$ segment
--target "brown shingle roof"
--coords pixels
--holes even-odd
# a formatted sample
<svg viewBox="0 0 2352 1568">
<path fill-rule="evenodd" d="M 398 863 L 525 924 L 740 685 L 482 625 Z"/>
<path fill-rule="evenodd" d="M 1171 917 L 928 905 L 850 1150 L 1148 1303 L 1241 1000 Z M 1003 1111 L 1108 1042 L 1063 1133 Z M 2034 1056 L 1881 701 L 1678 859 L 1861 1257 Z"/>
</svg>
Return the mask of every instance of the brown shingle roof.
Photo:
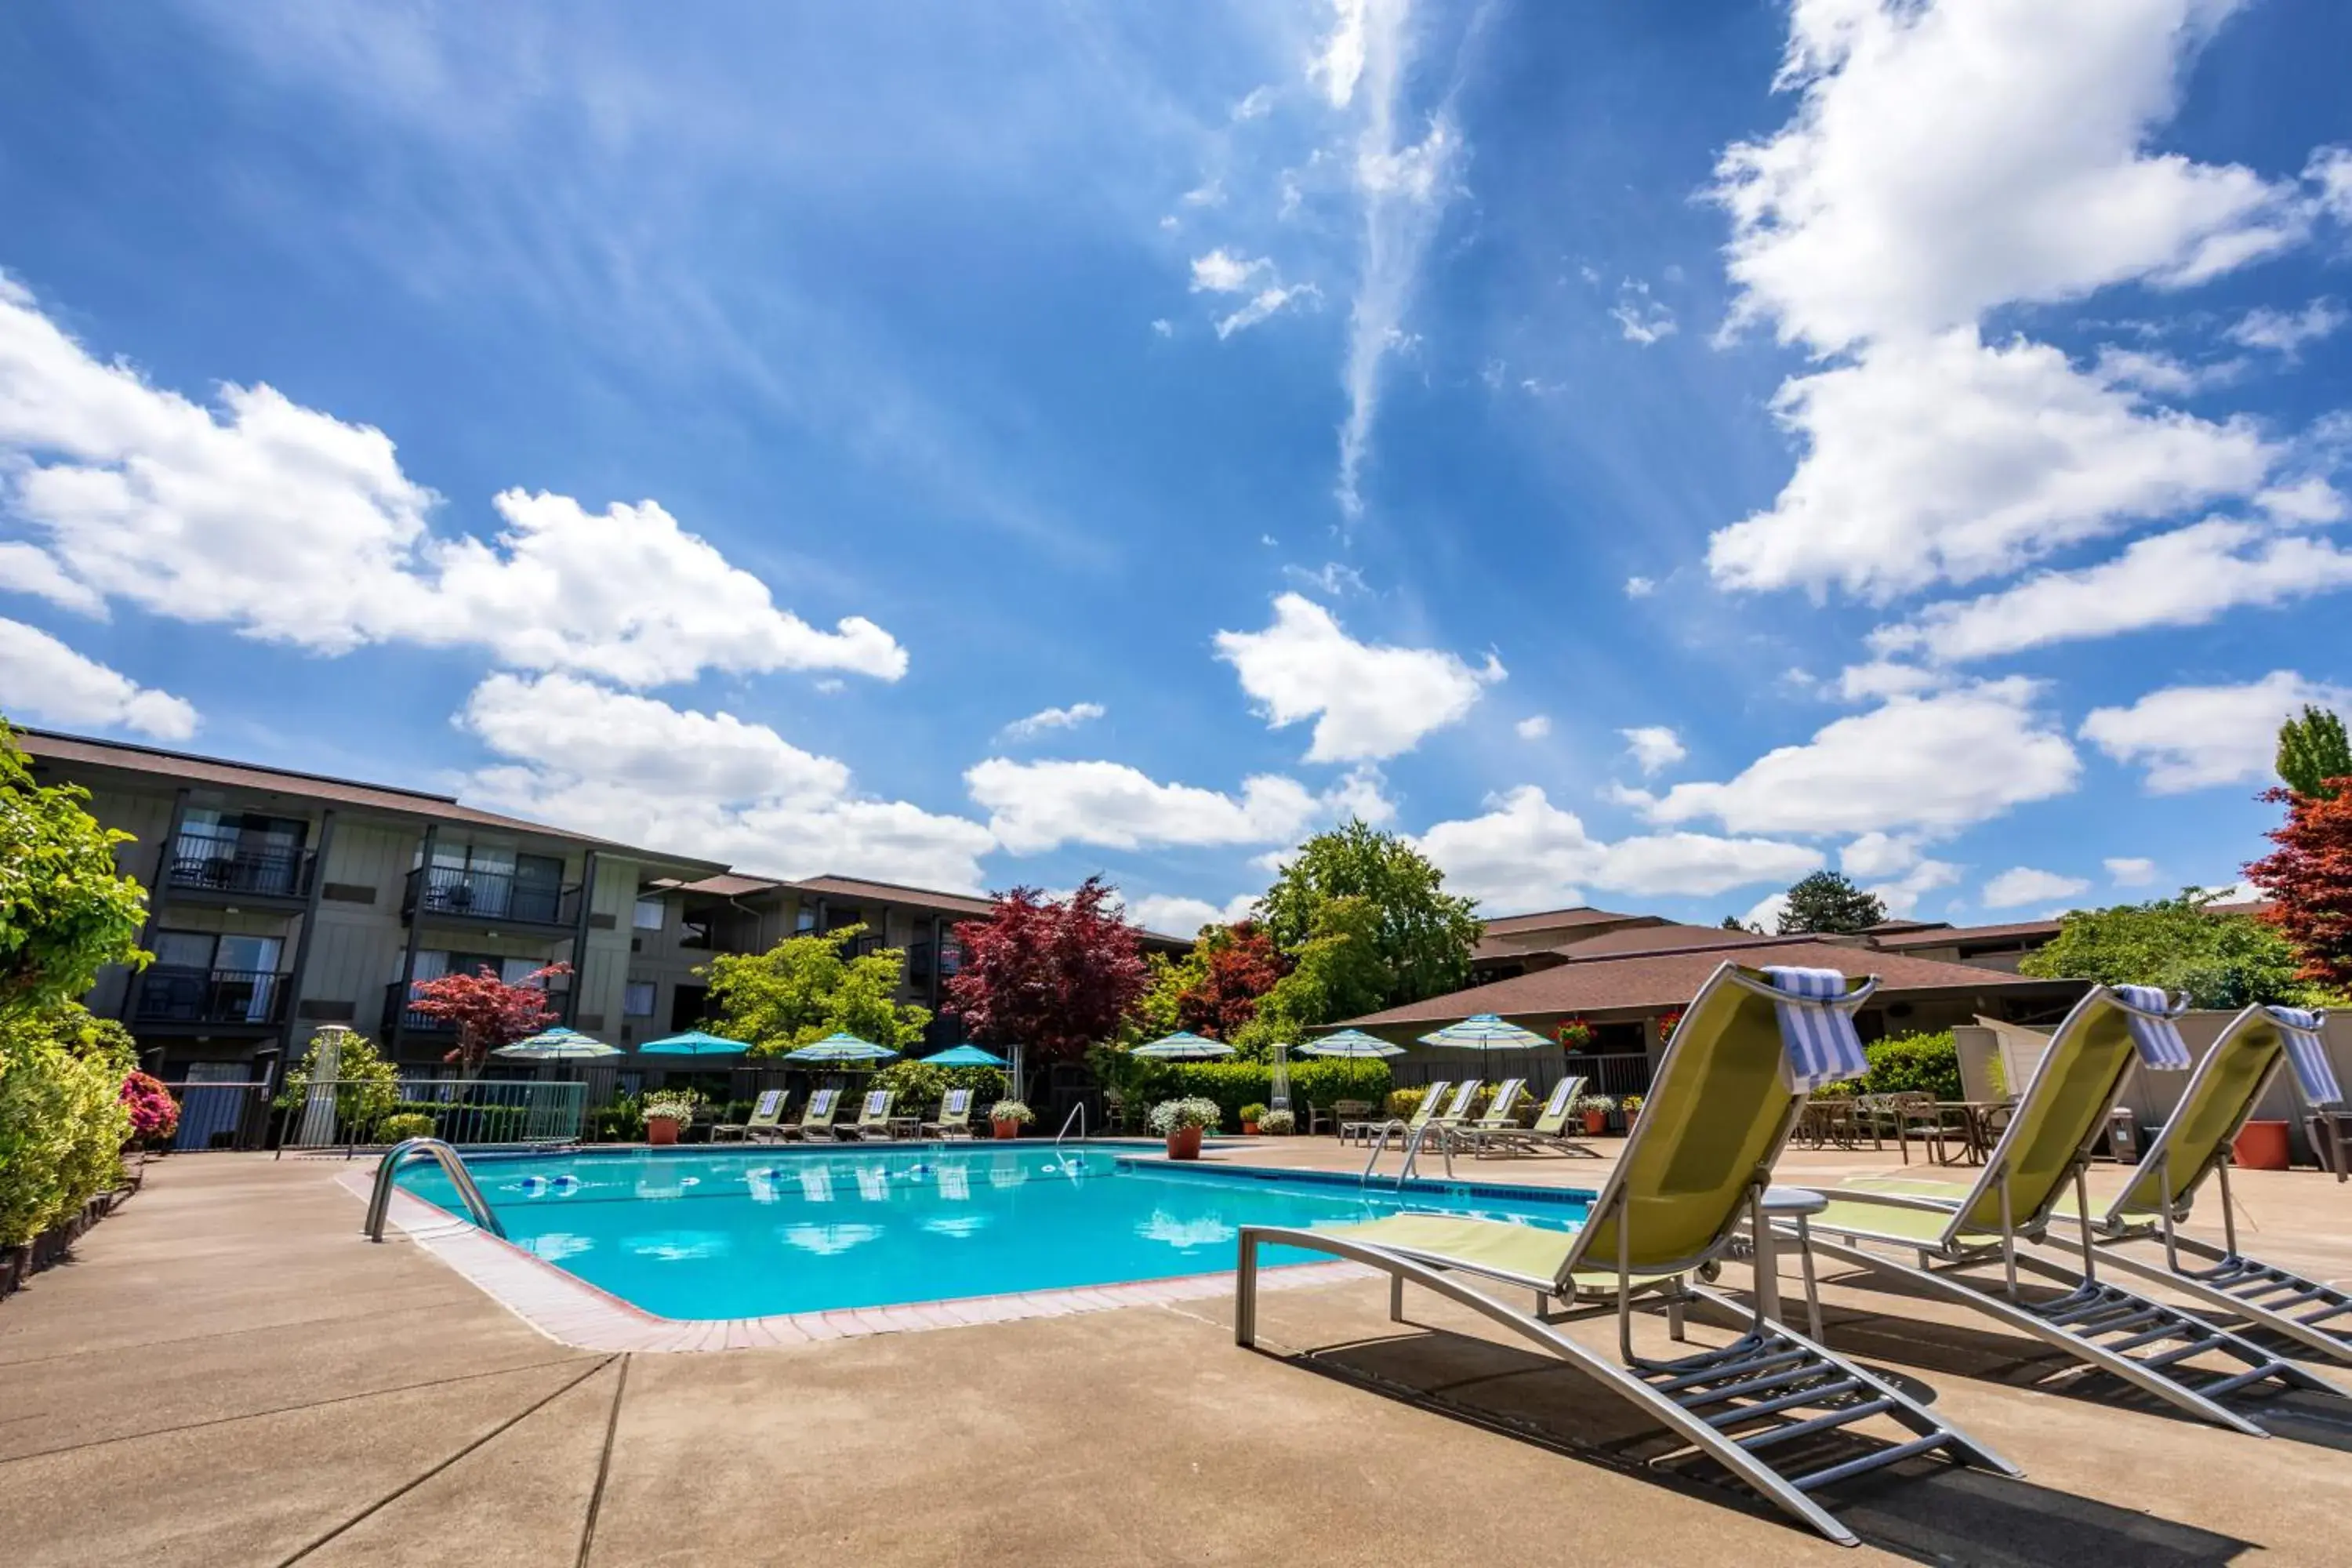
<svg viewBox="0 0 2352 1568">
<path fill-rule="evenodd" d="M 803 879 L 792 884 L 805 892 L 818 896 L 914 905 L 970 916 L 985 916 L 993 911 L 994 904 L 987 899 L 876 880 L 827 874 Z"/>
<path fill-rule="evenodd" d="M 58 765 L 106 768 L 176 781 L 191 785 L 287 795 L 341 806 L 416 819 L 464 823 L 537 835 L 625 853 L 640 860 L 693 869 L 721 870 L 720 863 L 640 848 L 540 823 L 482 810 L 458 803 L 454 796 L 169 751 L 164 749 L 36 730 L 19 731 L 19 745 L 37 762 Z"/>
<path fill-rule="evenodd" d="M 1633 921 L 1656 924 L 1658 917 L 1627 915 L 1583 906 L 1503 917 L 1484 921 L 1484 932 L 1491 937 L 1530 931 L 1596 924 L 1616 924 Z"/>
<path fill-rule="evenodd" d="M 1346 1021 L 1349 1026 L 1364 1027 L 1451 1021 L 1483 1011 L 1512 1016 L 1598 1013 L 1641 1009 L 1661 1010 L 1684 1005 L 1730 954 L 1721 951 L 1699 951 L 1580 963 L 1570 963 Z M 1851 977 L 1877 973 L 1890 994 L 1942 990 L 1982 994 L 2081 986 L 2082 982 L 2025 980 L 1996 971 L 1819 942 L 1784 940 L 1738 949 L 1738 961 L 1749 966 L 1783 965 L 1835 969 Z"/>
<path fill-rule="evenodd" d="M 1561 944 L 1550 951 L 1565 956 L 1570 962 L 1585 962 L 1620 957 L 1675 952 L 1710 951 L 1778 943 L 1789 939 L 1724 928 L 1672 924 L 1623 928 Z"/>
<path fill-rule="evenodd" d="M 1874 945 L 1884 951 L 1899 951 L 1912 948 L 1961 945 L 2040 935 L 2054 936 L 2060 931 L 2060 921 L 2048 920 L 1975 926 L 1953 926 L 1874 935 Z"/>
</svg>

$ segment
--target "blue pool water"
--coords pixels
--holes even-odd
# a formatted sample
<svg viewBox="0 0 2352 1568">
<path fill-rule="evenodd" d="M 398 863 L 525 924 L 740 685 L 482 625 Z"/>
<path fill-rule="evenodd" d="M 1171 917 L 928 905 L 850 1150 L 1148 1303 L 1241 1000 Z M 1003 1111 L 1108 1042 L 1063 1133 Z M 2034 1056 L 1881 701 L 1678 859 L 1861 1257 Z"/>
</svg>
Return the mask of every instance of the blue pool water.
<svg viewBox="0 0 2352 1568">
<path fill-rule="evenodd" d="M 649 1312 L 676 1319 L 723 1319 L 1151 1279 L 1231 1268 L 1243 1223 L 1309 1227 L 1359 1222 L 1408 1207 L 1454 1211 L 1567 1229 L 1583 1219 L 1588 1194 L 1416 1182 L 1400 1197 L 1381 1182 L 1369 1195 L 1355 1183 L 1284 1174 L 1277 1180 L 1199 1166 L 1162 1170 L 1098 1144 L 1060 1159 L 1043 1142 L 998 1149 L 983 1143 L 825 1151 L 652 1152 L 478 1157 L 468 1163 L 513 1243 Z M 462 1214 L 437 1167 L 418 1165 L 400 1178 L 419 1197 Z M 1267 1264 L 1312 1260 L 1313 1255 L 1281 1248 L 1264 1255 Z"/>
</svg>

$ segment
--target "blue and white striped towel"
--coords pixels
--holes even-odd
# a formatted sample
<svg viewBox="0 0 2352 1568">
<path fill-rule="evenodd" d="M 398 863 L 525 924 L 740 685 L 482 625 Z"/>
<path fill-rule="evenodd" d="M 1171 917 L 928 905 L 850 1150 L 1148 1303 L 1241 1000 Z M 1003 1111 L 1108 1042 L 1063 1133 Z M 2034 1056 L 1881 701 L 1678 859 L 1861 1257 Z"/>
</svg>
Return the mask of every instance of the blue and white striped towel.
<svg viewBox="0 0 2352 1568">
<path fill-rule="evenodd" d="M 2127 1005 L 2126 1022 L 2143 1067 L 2154 1071 L 2184 1071 L 2192 1066 L 2192 1055 L 2172 1020 L 2186 1008 L 2186 999 L 2177 1005 L 2160 986 L 2117 985 L 2114 992 Z"/>
<path fill-rule="evenodd" d="M 1779 1023 L 1793 1088 L 1807 1094 L 1829 1083 L 1864 1075 L 1868 1063 L 1850 1013 L 1846 1009 L 1827 1005 L 1827 999 L 1843 996 L 1848 987 L 1847 976 L 1836 970 L 1770 966 L 1764 970 L 1777 991 L 1789 999 L 1775 1002 Z"/>
<path fill-rule="evenodd" d="M 2295 1008 L 2273 1005 L 2265 1008 L 2279 1028 L 2290 1063 L 2305 1102 L 2315 1108 L 2341 1101 L 2343 1095 L 2320 1032 L 2325 1015 Z"/>
</svg>

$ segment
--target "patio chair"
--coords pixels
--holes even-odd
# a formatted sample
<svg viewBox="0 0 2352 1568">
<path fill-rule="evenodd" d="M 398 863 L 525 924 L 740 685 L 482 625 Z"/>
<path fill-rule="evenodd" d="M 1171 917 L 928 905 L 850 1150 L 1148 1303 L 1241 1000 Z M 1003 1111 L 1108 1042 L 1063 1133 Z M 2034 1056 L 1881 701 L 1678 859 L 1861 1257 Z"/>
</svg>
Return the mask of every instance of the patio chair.
<svg viewBox="0 0 2352 1568">
<path fill-rule="evenodd" d="M 2231 1146 L 2284 1064 L 2292 1064 L 2306 1100 L 2331 1100 L 2338 1092 L 2317 1037 L 2318 1016 L 2255 1005 L 2233 1017 L 2195 1070 L 2179 1103 L 2112 1202 L 2087 1222 L 2107 1264 L 2186 1295 L 2203 1310 L 2227 1314 L 2338 1362 L 2352 1362 L 2352 1292 L 2240 1253 L 2228 1176 Z M 2189 1217 L 2197 1193 L 2209 1179 L 2217 1185 L 2224 1246 L 2179 1235 L 2177 1226 Z M 1958 1203 L 1967 1196 L 1966 1185 L 1891 1179 L 1857 1184 Z M 2053 1209 L 2057 1219 L 2081 1225 L 2084 1211 L 2063 1198 Z M 2073 1243 L 2047 1234 L 2039 1238 L 2044 1246 L 2065 1247 Z M 2162 1260 L 2145 1254 L 2150 1242 L 2162 1245 Z"/>
<path fill-rule="evenodd" d="M 938 1120 L 921 1123 L 919 1131 L 942 1139 L 972 1137 L 971 1123 L 973 1091 L 969 1089 L 951 1089 L 944 1095 Z"/>
<path fill-rule="evenodd" d="M 1600 1158 L 1598 1152 L 1568 1131 L 1580 1115 L 1576 1104 L 1582 1099 L 1590 1080 L 1579 1075 L 1563 1079 L 1548 1096 L 1534 1124 L 1527 1129 L 1510 1128 L 1479 1131 L 1470 1140 L 1473 1152 L 1481 1158 L 1491 1154 L 1516 1155 L 1551 1152 L 1564 1155 Z"/>
<path fill-rule="evenodd" d="M 830 1134 L 840 1100 L 841 1090 L 828 1088 L 815 1091 L 805 1105 L 797 1123 L 779 1125 L 777 1136 L 785 1141 L 810 1142 Z"/>
<path fill-rule="evenodd" d="M 2085 1213 L 2084 1171 L 2127 1074 L 2141 1060 L 2168 1071 L 2187 1068 L 2189 1057 L 2160 992 L 2094 985 L 2062 1022 L 1982 1173 L 1958 1200 L 1910 1191 L 1899 1179 L 1816 1189 L 1829 1203 L 1810 1219 L 1810 1246 L 1892 1281 L 1900 1289 L 1963 1304 L 2210 1422 L 2252 1436 L 2268 1436 L 2258 1425 L 2219 1402 L 2234 1392 L 2273 1382 L 2293 1388 L 2342 1394 L 2332 1384 L 2204 1320 L 2100 1279 L 2091 1227 L 2082 1227 L 2078 1268 L 2019 1247 L 2042 1239 L 2071 1184 L 2077 1215 Z M 2021 1268 L 2058 1282 L 2063 1289 L 2042 1299 L 2028 1298 L 2018 1287 Z M 1873 1247 L 1916 1255 L 1916 1268 Z M 2228 1370 L 2191 1364 L 2212 1358 L 2233 1363 Z M 1977 1276 L 1994 1264 L 2001 1269 L 1998 1282 Z"/>
<path fill-rule="evenodd" d="M 1372 1119 L 1359 1122 L 1343 1122 L 1341 1131 L 1343 1142 L 1360 1133 L 1368 1142 L 1377 1133 L 1392 1129 L 1400 1131 L 1408 1138 L 1426 1126 L 1445 1102 L 1451 1080 L 1435 1080 L 1425 1086 L 1423 1096 L 1409 1121 L 1391 1118 Z"/>
<path fill-rule="evenodd" d="M 1235 1338 L 1244 1347 L 1255 1342 L 1259 1248 L 1280 1245 L 1362 1263 L 1390 1275 L 1390 1317 L 1402 1323 L 1407 1282 L 1441 1295 L 1571 1363 L 1778 1506 L 1842 1545 L 1858 1539 L 1811 1493 L 1828 1483 L 1931 1452 L 2015 1477 L 2018 1468 L 1894 1384 L 1766 1316 L 1762 1289 L 1748 1308 L 1699 1279 L 1730 1247 L 1744 1219 L 1760 1225 L 1762 1195 L 1808 1092 L 1831 1077 L 1857 1076 L 1866 1068 L 1851 1015 L 1877 987 L 1874 979 L 1851 991 L 1836 971 L 1750 971 L 1725 963 L 1700 990 L 1660 1060 L 1646 1106 L 1582 1226 L 1570 1230 L 1440 1214 L 1408 1213 L 1369 1223 L 1311 1230 L 1244 1226 L 1239 1232 Z M 1636 1354 L 1631 1335 L 1636 1308 L 1664 1308 L 1671 1336 L 1684 1339 L 1683 1310 L 1697 1302 L 1748 1321 L 1730 1344 L 1664 1360 Z M 1906 1429 L 1905 1438 L 1825 1464 L 1801 1441 L 1881 1415 Z M 1557 1325 L 1613 1313 L 1618 1326 L 1615 1354 L 1590 1346 Z M 1534 1292 L 1533 1312 L 1507 1305 L 1469 1279 Z"/>
<path fill-rule="evenodd" d="M 719 1122 L 710 1128 L 710 1142 L 749 1141 L 755 1136 L 764 1139 L 782 1134 L 782 1116 L 788 1099 L 787 1091 L 772 1088 L 760 1093 L 747 1120 L 743 1123 Z"/>
<path fill-rule="evenodd" d="M 887 1141 L 890 1137 L 889 1112 L 896 1092 L 888 1089 L 873 1089 L 865 1096 L 857 1120 L 848 1127 L 835 1126 L 832 1130 L 836 1139 L 842 1142 Z"/>
<path fill-rule="evenodd" d="M 1309 1102 L 1306 1131 L 1310 1135 L 1326 1131 L 1343 1137 L 1342 1127 L 1351 1123 L 1360 1123 L 1370 1118 L 1374 1109 L 1373 1101 L 1360 1100 L 1339 1100 L 1318 1107 Z"/>
<path fill-rule="evenodd" d="M 1456 1148 L 1474 1148 L 1482 1136 L 1519 1131 L 1516 1110 L 1526 1088 L 1524 1079 L 1509 1079 L 1502 1081 L 1496 1088 L 1485 1110 L 1475 1117 L 1447 1125 L 1447 1135 L 1453 1139 Z"/>
</svg>

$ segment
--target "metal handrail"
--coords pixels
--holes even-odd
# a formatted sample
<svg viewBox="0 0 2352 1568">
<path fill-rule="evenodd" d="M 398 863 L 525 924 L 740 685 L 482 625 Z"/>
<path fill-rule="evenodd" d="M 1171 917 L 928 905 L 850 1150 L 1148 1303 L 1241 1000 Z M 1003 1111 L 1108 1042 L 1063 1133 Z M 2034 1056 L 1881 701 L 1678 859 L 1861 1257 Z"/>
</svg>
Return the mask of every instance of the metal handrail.
<svg viewBox="0 0 2352 1568">
<path fill-rule="evenodd" d="M 1442 1120 L 1433 1119 L 1412 1132 L 1405 1146 L 1405 1156 L 1396 1181 L 1396 1190 L 1401 1193 L 1406 1181 L 1417 1175 L 1417 1160 L 1428 1136 L 1433 1131 L 1438 1135 L 1438 1146 L 1444 1161 L 1447 1178 L 1451 1180 L 1454 1173 L 1452 1161 L 1453 1141 L 1450 1129 Z"/>
<path fill-rule="evenodd" d="M 1081 1100 L 1074 1104 L 1070 1114 L 1066 1116 L 1055 1142 L 1055 1153 L 1056 1163 L 1067 1167 L 1063 1156 L 1063 1142 L 1074 1121 L 1077 1124 L 1081 1140 L 1085 1139 L 1085 1119 L 1086 1102 Z"/>
<path fill-rule="evenodd" d="M 435 1137 L 419 1137 L 406 1140 L 389 1150 L 381 1159 L 375 1176 L 363 1230 L 370 1240 L 380 1242 L 398 1168 L 410 1156 L 426 1156 L 435 1160 L 447 1174 L 476 1226 L 504 1240 L 506 1232 L 471 1174 L 452 1146 Z"/>
</svg>

